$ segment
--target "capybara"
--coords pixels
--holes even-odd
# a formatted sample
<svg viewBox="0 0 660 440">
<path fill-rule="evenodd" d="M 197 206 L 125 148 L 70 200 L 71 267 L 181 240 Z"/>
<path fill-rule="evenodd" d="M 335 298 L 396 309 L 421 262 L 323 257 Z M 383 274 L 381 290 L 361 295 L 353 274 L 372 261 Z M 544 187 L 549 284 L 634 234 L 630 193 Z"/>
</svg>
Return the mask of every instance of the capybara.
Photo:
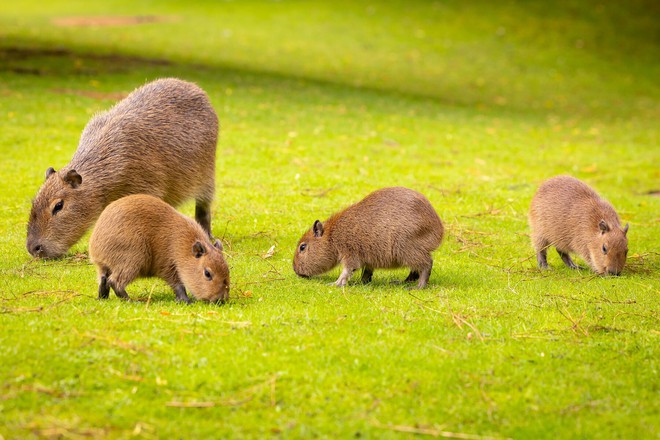
<svg viewBox="0 0 660 440">
<path fill-rule="evenodd" d="M 442 243 L 444 231 L 443 225 L 438 215 L 426 197 L 415 191 L 400 186 L 376 190 L 359 202 L 333 215 L 323 223 L 317 219 L 310 230 L 304 234 L 298 243 L 293 262 L 294 272 L 300 276 L 307 277 L 324 273 L 341 263 L 344 269 L 334 285 L 345 286 L 355 270 L 362 268 L 362 282 L 370 282 L 374 269 L 408 267 L 410 272 L 405 282 L 418 281 L 417 288 L 425 288 L 428 282 L 433 264 L 431 253 Z"/>
<path fill-rule="evenodd" d="M 48 167 L 45 181 L 33 201 L 27 229 L 27 249 L 34 257 L 53 258 L 61 256 L 84 235 L 108 204 L 126 195 L 141 193 L 155 195 L 174 207 L 191 198 L 196 200 L 195 217 L 207 233 L 211 234 L 211 219 L 210 206 L 214 196 L 215 158 L 218 130 L 218 118 L 205 92 L 195 84 L 177 79 L 158 79 L 137 89 L 109 110 L 93 117 L 82 132 L 78 147 L 70 163 L 58 171 Z"/>
<path fill-rule="evenodd" d="M 217 239 L 214 244 L 199 224 L 183 215 L 160 199 L 149 195 L 138 194 L 122 198 L 108 205 L 99 218 L 90 237 L 89 248 L 90 259 L 97 267 L 99 282 L 99 299 L 108 298 L 111 287 L 119 298 L 130 299 L 124 288 L 135 279 L 142 277 L 158 277 L 163 279 L 172 287 L 178 301 L 190 302 L 186 289 L 197 299 L 213 302 L 228 300 L 230 278 L 227 264 L 223 256 L 221 242 Z"/>
<path fill-rule="evenodd" d="M 529 213 L 529 221 L 532 232 L 531 237 L 533 246 L 537 253 L 537 260 L 540 268 L 547 268 L 547 247 L 554 246 L 565 264 L 572 269 L 579 268 L 572 260 L 569 253 L 575 253 L 585 260 L 596 273 L 619 275 L 625 265 L 628 249 L 627 235 L 629 224 L 622 228 L 617 213 L 611 204 L 602 198 L 590 187 L 578 179 L 568 176 L 556 176 L 542 183 L 533 198 Z"/>
</svg>

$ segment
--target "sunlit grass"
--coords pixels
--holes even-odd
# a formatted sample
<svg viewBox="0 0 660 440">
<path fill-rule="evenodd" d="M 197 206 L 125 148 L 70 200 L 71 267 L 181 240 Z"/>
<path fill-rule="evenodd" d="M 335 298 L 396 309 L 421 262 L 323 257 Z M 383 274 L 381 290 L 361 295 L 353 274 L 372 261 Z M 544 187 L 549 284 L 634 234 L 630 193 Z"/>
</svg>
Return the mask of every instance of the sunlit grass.
<svg viewBox="0 0 660 440">
<path fill-rule="evenodd" d="M 554 11 L 546 3 L 466 6 L 458 3 L 392 2 L 371 5 L 266 2 L 118 3 L 7 4 L 0 13 L 0 193 L 2 197 L 0 247 L 0 434 L 6 438 L 45 437 L 265 437 L 395 437 L 404 432 L 524 438 L 606 437 L 651 438 L 658 434 L 658 293 L 659 245 L 658 46 L 652 43 L 652 14 L 639 14 L 646 4 L 632 4 L 628 13 L 615 6 L 567 2 Z M 180 305 L 163 281 L 142 279 L 127 288 L 137 302 L 97 301 L 95 271 L 86 258 L 86 237 L 62 261 L 32 261 L 25 250 L 25 226 L 30 205 L 48 166 L 61 167 L 69 161 L 88 118 L 145 82 L 165 75 L 196 81 L 207 91 L 221 119 L 213 232 L 223 239 L 232 275 L 232 300 L 224 306 Z M 449 234 L 437 253 L 429 289 L 412 293 L 390 282 L 405 277 L 405 270 L 375 272 L 372 284 L 360 285 L 357 278 L 344 290 L 328 286 L 339 270 L 308 280 L 295 277 L 290 265 L 297 238 L 314 222 L 358 200 L 378 187 L 406 185 L 427 195 L 443 220 Z M 559 173 L 573 174 L 595 187 L 631 225 L 629 262 L 621 277 L 599 277 L 565 268 L 554 251 L 548 253 L 551 270 L 539 272 L 529 240 L 526 213 L 533 193 L 541 180 Z M 161 22 L 111 27 L 60 27 L 52 21 L 58 17 L 110 16 L 169 16 Z M 180 209 L 192 216 L 192 203 Z"/>
</svg>

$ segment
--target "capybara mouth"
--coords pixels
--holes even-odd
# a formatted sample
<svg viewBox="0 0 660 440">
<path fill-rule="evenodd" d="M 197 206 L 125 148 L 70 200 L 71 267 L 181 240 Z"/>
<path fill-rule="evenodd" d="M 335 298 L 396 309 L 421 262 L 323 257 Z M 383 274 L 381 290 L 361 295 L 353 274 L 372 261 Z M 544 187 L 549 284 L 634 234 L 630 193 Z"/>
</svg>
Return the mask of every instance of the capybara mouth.
<svg viewBox="0 0 660 440">
<path fill-rule="evenodd" d="M 311 276 L 307 275 L 301 273 L 296 269 L 295 264 L 293 268 L 293 269 L 296 274 L 297 275 L 302 278 L 309 279 L 310 277 Z"/>
<path fill-rule="evenodd" d="M 56 259 L 61 257 L 64 255 L 63 253 L 53 252 L 48 249 L 42 245 L 40 244 L 28 248 L 29 253 L 35 258 L 46 259 Z"/>
<path fill-rule="evenodd" d="M 226 291 L 222 291 L 217 297 L 217 299 L 209 302 L 220 305 L 228 302 L 230 298 L 229 292 L 228 288 Z"/>
</svg>

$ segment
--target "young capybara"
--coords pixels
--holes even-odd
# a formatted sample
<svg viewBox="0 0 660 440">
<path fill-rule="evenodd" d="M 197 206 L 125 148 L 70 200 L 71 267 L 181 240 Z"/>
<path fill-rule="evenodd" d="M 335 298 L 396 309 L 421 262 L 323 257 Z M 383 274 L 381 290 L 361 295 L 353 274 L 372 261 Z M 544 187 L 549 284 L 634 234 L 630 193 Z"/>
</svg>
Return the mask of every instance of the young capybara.
<svg viewBox="0 0 660 440">
<path fill-rule="evenodd" d="M 575 253 L 584 259 L 594 271 L 600 274 L 620 274 L 624 266 L 628 250 L 627 232 L 628 224 L 622 229 L 617 213 L 611 204 L 602 198 L 590 187 L 578 179 L 568 176 L 556 176 L 544 182 L 533 197 L 529 213 L 532 243 L 537 253 L 537 260 L 540 268 L 547 268 L 547 247 L 554 246 L 565 264 L 574 269 L 579 268 L 571 259 L 568 253 Z"/>
<path fill-rule="evenodd" d="M 197 299 L 213 302 L 227 300 L 229 293 L 229 270 L 222 253 L 222 245 L 218 239 L 212 244 L 209 237 L 198 223 L 186 217 L 158 198 L 148 195 L 139 194 L 125 197 L 110 204 L 103 212 L 96 223 L 89 242 L 90 260 L 96 265 L 99 279 L 99 299 L 108 298 L 111 287 L 119 298 L 129 300 L 125 287 L 137 277 L 158 277 L 163 279 L 172 287 L 178 301 L 190 302 L 186 289 Z"/>
<path fill-rule="evenodd" d="M 34 199 L 28 223 L 27 250 L 35 257 L 52 258 L 61 256 L 84 235 L 108 204 L 126 195 L 142 193 L 154 195 L 175 207 L 191 197 L 196 200 L 195 217 L 207 233 L 211 233 L 210 205 L 214 196 L 215 159 L 218 130 L 218 118 L 205 92 L 193 83 L 170 78 L 156 80 L 137 89 L 109 110 L 92 118 L 83 131 L 78 147 L 70 163 L 58 171 L 48 167 L 45 181 Z"/>
<path fill-rule="evenodd" d="M 294 256 L 293 267 L 296 274 L 303 277 L 318 275 L 330 270 L 340 263 L 344 269 L 334 285 L 345 286 L 355 270 L 362 268 L 362 282 L 370 282 L 374 269 L 387 268 L 410 267 L 410 273 L 404 282 L 418 281 L 417 288 L 423 288 L 427 285 L 433 264 L 431 253 L 442 243 L 444 231 L 442 222 L 426 197 L 415 191 L 401 187 L 380 189 L 370 194 L 361 201 L 333 215 L 322 223 L 317 219 L 310 230 L 300 239 Z"/>
</svg>

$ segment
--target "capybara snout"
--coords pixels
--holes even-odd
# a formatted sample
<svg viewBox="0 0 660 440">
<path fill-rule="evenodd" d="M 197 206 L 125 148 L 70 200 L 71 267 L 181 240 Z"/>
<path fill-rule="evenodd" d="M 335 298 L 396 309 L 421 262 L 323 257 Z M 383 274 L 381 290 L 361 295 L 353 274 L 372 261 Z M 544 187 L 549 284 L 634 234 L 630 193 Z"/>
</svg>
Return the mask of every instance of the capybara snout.
<svg viewBox="0 0 660 440">
<path fill-rule="evenodd" d="M 28 251 L 33 257 L 48 258 L 54 258 L 62 256 L 66 251 L 82 237 L 93 221 L 89 219 L 85 201 L 86 193 L 78 190 L 83 180 L 81 175 L 74 170 L 70 170 L 62 176 L 50 167 L 46 172 L 46 180 L 33 202 L 28 223 L 27 246 Z"/>
</svg>

